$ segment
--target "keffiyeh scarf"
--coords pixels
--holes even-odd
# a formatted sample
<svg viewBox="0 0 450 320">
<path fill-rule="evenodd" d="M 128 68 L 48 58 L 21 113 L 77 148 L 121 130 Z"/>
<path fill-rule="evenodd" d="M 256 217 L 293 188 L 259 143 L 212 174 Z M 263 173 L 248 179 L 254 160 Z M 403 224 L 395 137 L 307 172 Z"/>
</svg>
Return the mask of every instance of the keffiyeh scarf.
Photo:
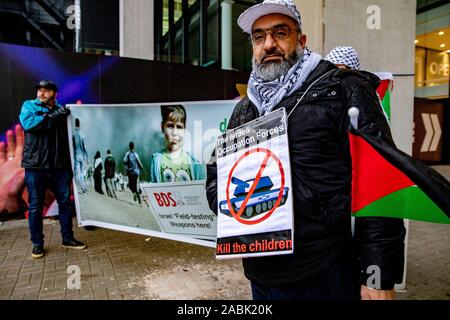
<svg viewBox="0 0 450 320">
<path fill-rule="evenodd" d="M 247 93 L 250 100 L 258 108 L 260 116 L 272 111 L 273 108 L 280 103 L 282 99 L 292 94 L 293 92 L 301 87 L 308 76 L 317 66 L 322 59 L 320 55 L 305 48 L 302 59 L 301 59 L 284 75 L 270 82 L 265 82 L 262 80 L 257 78 L 255 72 L 252 72 L 248 85 Z"/>
<path fill-rule="evenodd" d="M 329 53 L 329 54 L 323 59 L 329 61 L 334 64 L 340 64 L 345 65 L 355 70 L 360 70 L 360 66 L 359 57 L 357 52 L 354 48 L 350 47 L 344 47 L 338 46 Z"/>
</svg>

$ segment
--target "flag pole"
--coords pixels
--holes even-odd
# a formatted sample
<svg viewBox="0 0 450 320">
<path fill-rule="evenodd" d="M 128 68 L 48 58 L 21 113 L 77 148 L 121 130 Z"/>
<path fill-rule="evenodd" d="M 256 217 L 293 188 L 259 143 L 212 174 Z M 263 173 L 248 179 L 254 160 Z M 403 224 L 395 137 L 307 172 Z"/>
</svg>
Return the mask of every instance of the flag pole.
<svg viewBox="0 0 450 320">
<path fill-rule="evenodd" d="M 353 128 L 357 130 L 358 129 L 358 125 L 359 109 L 355 107 L 353 107 L 349 109 L 348 114 L 350 118 L 350 122 Z M 354 237 L 355 231 L 355 218 L 352 214 L 351 219 L 351 227 L 352 237 Z"/>
</svg>

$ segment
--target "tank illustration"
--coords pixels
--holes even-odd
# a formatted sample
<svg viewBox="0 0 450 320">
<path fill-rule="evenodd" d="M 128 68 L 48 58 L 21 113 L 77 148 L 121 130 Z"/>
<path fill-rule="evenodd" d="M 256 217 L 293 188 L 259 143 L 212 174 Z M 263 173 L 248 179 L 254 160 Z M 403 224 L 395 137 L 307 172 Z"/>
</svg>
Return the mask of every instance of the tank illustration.
<svg viewBox="0 0 450 320">
<path fill-rule="evenodd" d="M 245 211 L 241 215 L 241 219 L 249 219 L 269 211 L 275 206 L 281 189 L 273 189 L 273 183 L 269 176 L 264 177 L 261 177 L 252 195 L 247 203 Z M 236 213 L 239 211 L 255 179 L 251 179 L 246 181 L 241 180 L 233 176 L 231 182 L 237 186 L 234 192 L 234 197 L 230 199 L 231 206 Z M 224 200 L 219 203 L 220 212 L 228 216 L 232 216 L 229 210 L 228 205 L 226 200 Z M 281 199 L 280 206 L 284 205 L 288 197 L 289 188 L 285 186 Z"/>
</svg>

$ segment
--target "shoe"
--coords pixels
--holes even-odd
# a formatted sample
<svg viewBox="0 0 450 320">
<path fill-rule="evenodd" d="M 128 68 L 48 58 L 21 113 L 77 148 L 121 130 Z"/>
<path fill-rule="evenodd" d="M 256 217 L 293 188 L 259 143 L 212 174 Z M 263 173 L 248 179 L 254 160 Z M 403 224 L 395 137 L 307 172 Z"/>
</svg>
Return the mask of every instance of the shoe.
<svg viewBox="0 0 450 320">
<path fill-rule="evenodd" d="M 40 258 L 44 257 L 45 253 L 45 251 L 43 245 L 33 245 L 32 254 L 32 258 L 36 259 L 40 259 Z"/>
<path fill-rule="evenodd" d="M 67 248 L 79 250 L 85 249 L 88 246 L 82 242 L 79 241 L 75 239 L 73 239 L 69 241 L 64 241 L 62 242 L 62 246 L 63 248 Z"/>
<path fill-rule="evenodd" d="M 136 193 L 133 193 L 133 199 L 136 203 L 137 200 L 137 196 Z"/>
</svg>

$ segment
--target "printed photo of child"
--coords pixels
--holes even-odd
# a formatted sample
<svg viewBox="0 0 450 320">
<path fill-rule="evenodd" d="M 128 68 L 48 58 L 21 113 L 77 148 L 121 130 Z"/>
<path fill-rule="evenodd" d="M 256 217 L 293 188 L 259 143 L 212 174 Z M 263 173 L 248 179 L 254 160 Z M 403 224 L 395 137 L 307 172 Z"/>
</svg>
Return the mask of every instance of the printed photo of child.
<svg viewBox="0 0 450 320">
<path fill-rule="evenodd" d="M 163 105 L 161 108 L 161 115 L 162 117 L 161 128 L 164 138 L 165 148 L 160 152 L 155 153 L 151 156 L 150 169 L 150 183 L 180 182 L 206 179 L 205 166 L 198 161 L 188 152 L 184 150 L 184 138 L 186 127 L 187 116 L 185 107 L 181 105 Z"/>
</svg>

